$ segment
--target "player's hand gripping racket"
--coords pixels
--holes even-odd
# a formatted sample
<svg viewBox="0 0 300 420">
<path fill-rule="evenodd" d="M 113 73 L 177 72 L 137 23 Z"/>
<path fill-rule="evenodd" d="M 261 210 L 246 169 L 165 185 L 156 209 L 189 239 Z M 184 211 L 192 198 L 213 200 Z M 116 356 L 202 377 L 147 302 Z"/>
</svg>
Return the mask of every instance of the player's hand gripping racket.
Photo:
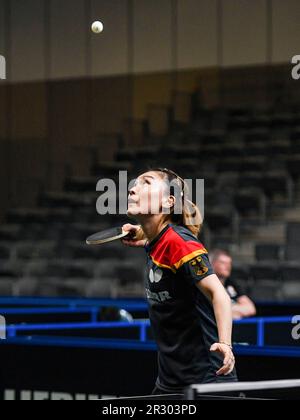
<svg viewBox="0 0 300 420">
<path fill-rule="evenodd" d="M 132 226 L 132 228 L 129 228 L 130 225 L 124 225 L 124 227 L 118 227 L 109 229 L 102 231 L 90 236 L 86 240 L 87 245 L 99 245 L 126 238 L 127 242 L 132 241 L 133 243 L 140 240 L 141 238 L 142 231 L 139 226 Z"/>
</svg>

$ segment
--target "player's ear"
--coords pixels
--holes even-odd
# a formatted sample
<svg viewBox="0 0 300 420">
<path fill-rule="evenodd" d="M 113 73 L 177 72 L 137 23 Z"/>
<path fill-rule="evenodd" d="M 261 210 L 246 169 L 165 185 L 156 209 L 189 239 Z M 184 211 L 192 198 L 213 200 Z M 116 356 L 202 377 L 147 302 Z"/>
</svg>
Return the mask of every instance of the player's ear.
<svg viewBox="0 0 300 420">
<path fill-rule="evenodd" d="M 162 202 L 162 207 L 168 211 L 171 212 L 172 208 L 174 208 L 176 203 L 176 199 L 175 196 L 171 195 L 165 197 Z"/>
</svg>

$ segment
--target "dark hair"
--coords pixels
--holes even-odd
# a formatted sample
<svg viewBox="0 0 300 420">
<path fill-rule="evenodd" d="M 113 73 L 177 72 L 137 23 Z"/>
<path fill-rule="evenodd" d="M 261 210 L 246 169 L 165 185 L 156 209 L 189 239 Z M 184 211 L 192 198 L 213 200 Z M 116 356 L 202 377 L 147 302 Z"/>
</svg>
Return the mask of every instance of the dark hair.
<svg viewBox="0 0 300 420">
<path fill-rule="evenodd" d="M 202 224 L 202 217 L 199 209 L 196 204 L 189 200 L 189 194 L 188 187 L 185 181 L 177 174 L 173 171 L 169 169 L 165 168 L 156 168 L 154 169 L 150 169 L 151 172 L 156 172 L 160 173 L 163 178 L 167 178 L 168 183 L 173 184 L 175 179 L 177 182 L 179 188 L 175 188 L 174 186 L 171 186 L 171 195 L 175 196 L 176 200 L 182 200 L 182 211 L 179 215 L 174 213 L 174 208 L 170 216 L 173 223 L 178 225 L 182 225 L 189 229 L 197 238 L 201 230 Z"/>
</svg>

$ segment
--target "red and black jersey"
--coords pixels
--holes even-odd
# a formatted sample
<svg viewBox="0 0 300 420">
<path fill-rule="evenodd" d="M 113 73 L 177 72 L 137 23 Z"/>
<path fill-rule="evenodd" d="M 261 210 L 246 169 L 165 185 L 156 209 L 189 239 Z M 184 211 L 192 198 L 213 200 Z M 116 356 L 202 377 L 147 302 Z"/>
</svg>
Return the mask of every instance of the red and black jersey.
<svg viewBox="0 0 300 420">
<path fill-rule="evenodd" d="M 158 346 L 159 353 L 158 362 L 159 371 L 156 386 L 166 392 L 180 391 L 186 386 L 193 383 L 204 383 L 225 380 L 235 380 L 235 373 L 224 378 L 217 378 L 216 373 L 224 363 L 217 355 L 210 352 L 211 345 L 219 341 L 217 327 L 213 309 L 210 302 L 196 285 L 202 280 L 213 273 L 209 260 L 207 250 L 186 227 L 174 225 L 168 225 L 146 248 L 148 256 L 146 284 L 146 293 L 149 305 L 149 313 L 153 334 Z"/>
</svg>

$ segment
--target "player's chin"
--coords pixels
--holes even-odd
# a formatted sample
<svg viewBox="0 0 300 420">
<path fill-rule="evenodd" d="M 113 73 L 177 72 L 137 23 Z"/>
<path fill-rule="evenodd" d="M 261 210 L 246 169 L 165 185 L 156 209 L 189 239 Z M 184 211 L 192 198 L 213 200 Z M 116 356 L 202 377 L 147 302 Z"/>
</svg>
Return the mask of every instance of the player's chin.
<svg viewBox="0 0 300 420">
<path fill-rule="evenodd" d="M 137 207 L 131 206 L 129 208 L 128 206 L 127 212 L 127 216 L 130 217 L 134 217 L 139 215 L 140 213 L 139 209 Z"/>
<path fill-rule="evenodd" d="M 147 208 L 145 209 L 142 207 L 134 205 L 129 205 L 127 211 L 127 216 L 130 217 L 134 218 L 138 218 L 155 214 L 157 213 L 150 213 L 152 212 L 148 209 Z"/>
</svg>

